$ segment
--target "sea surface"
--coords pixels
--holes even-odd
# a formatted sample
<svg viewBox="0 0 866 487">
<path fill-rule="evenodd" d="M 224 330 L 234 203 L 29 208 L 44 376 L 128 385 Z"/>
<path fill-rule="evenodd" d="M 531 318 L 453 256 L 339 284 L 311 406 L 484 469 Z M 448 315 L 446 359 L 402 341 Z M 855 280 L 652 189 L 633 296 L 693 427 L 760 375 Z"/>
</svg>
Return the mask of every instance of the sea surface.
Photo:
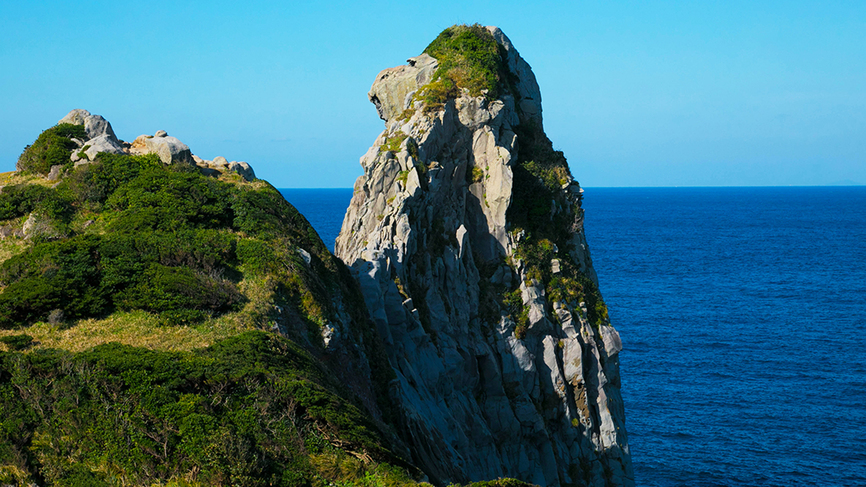
<svg viewBox="0 0 866 487">
<path fill-rule="evenodd" d="M 770 188 L 591 188 L 585 189 L 586 231 L 601 290 L 625 346 L 621 356 L 622 387 L 636 484 L 644 486 L 866 486 L 866 187 L 774 187 Z M 353 190 L 280 190 L 309 220 L 331 250 Z"/>
</svg>

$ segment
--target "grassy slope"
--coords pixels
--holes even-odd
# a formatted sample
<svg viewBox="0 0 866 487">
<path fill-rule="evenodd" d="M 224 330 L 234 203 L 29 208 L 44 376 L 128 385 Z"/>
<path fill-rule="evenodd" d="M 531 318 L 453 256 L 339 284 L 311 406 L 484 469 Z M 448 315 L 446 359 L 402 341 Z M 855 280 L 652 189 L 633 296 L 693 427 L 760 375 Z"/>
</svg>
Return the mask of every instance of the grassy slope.
<svg viewBox="0 0 866 487">
<path fill-rule="evenodd" d="M 42 177 L 46 164 L 28 148 L 28 165 L 39 169 L 1 175 L 0 226 L 19 231 L 30 220 L 29 237 L 6 236 L 0 244 L 0 483 L 37 481 L 40 485 L 323 485 L 334 482 L 350 485 L 390 485 L 415 483 L 404 468 L 415 471 L 391 452 L 380 426 L 316 356 L 323 354 L 319 328 L 337 317 L 331 296 L 341 295 L 356 326 L 369 324 L 343 265 L 330 254 L 304 218 L 267 183 L 230 176 L 208 178 L 189 167 L 163 165 L 155 157 L 103 156 L 94 164 L 75 168 L 68 164 L 59 184 Z M 279 325 L 291 339 L 262 332 Z M 301 260 L 299 247 L 311 254 L 310 265 Z M 376 360 L 376 346 L 366 345 L 370 360 Z M 367 343 L 376 341 L 367 329 Z"/>
</svg>

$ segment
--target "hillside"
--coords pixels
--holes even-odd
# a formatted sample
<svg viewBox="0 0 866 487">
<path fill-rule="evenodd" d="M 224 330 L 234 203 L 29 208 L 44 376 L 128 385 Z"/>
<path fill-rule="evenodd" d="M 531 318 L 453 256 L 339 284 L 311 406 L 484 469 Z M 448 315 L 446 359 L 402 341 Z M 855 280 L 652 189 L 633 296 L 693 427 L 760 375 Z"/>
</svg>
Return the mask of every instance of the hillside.
<svg viewBox="0 0 866 487">
<path fill-rule="evenodd" d="M 195 158 L 186 146 L 163 132 L 128 144 L 116 138 L 107 120 L 76 109 L 24 150 L 15 173 L 3 175 L 0 197 L 0 350 L 0 455 L 0 483 L 53 485 L 322 485 L 334 481 L 411 484 L 420 473 L 404 461 L 387 423 L 393 413 L 386 397 L 390 371 L 355 284 L 342 264 L 330 254 L 307 222 L 271 185 L 255 178 L 247 163 L 220 164 Z"/>
<path fill-rule="evenodd" d="M 368 94 L 386 128 L 361 159 L 362 168 L 332 256 L 303 216 L 244 162 L 200 158 L 178 139 L 162 130 L 124 142 L 103 117 L 76 108 L 25 148 L 13 173 L 0 175 L 0 484 L 73 486 L 128 485 L 394 486 L 419 484 L 505 487 L 578 485 L 634 486 L 619 378 L 620 339 L 607 314 L 584 234 L 582 192 L 566 161 L 544 133 L 540 90 L 530 67 L 499 28 L 463 24 L 446 29 L 410 64 L 381 71 Z"/>
</svg>

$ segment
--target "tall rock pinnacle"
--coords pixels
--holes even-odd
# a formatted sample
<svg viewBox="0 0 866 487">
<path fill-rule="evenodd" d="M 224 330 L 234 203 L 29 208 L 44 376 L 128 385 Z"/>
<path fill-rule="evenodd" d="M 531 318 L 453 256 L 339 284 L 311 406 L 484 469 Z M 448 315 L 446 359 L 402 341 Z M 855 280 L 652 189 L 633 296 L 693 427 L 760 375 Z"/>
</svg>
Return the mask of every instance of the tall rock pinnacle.
<svg viewBox="0 0 866 487">
<path fill-rule="evenodd" d="M 565 485 L 634 485 L 620 387 L 618 353 L 621 349 L 619 335 L 609 323 L 584 235 L 580 187 L 571 175 L 562 152 L 554 151 L 543 130 L 540 91 L 533 72 L 499 28 L 474 25 L 447 28 L 421 55 L 410 59 L 408 65 L 381 71 L 368 94 L 387 127 L 360 161 L 365 171 L 359 178 L 336 245 L 336 254 L 354 270 L 396 373 L 390 392 L 400 412 L 399 433 L 413 453 L 413 460 L 436 484 L 512 477 L 544 486 Z"/>
</svg>

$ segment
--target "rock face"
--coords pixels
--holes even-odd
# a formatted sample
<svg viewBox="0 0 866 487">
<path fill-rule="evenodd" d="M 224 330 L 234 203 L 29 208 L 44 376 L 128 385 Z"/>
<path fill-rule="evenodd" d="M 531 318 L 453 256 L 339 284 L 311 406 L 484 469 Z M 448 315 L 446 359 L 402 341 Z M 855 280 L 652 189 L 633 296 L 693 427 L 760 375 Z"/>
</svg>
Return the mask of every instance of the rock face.
<svg viewBox="0 0 866 487">
<path fill-rule="evenodd" d="M 532 71 L 500 29 L 488 26 L 481 37 L 492 37 L 501 47 L 501 65 L 508 78 L 497 97 L 471 96 L 465 88 L 447 99 L 442 108 L 430 109 L 415 94 L 437 75 L 438 61 L 426 54 L 410 59 L 410 64 L 380 72 L 368 95 L 387 127 L 360 161 L 365 173 L 359 178 L 336 245 L 336 253 L 354 272 L 398 378 L 392 382 L 392 398 L 400 411 L 399 434 L 412 451 L 413 461 L 437 484 L 512 477 L 544 486 L 565 485 L 634 485 L 617 370 L 621 339 L 607 319 L 583 231 L 582 190 L 571 177 L 561 153 L 554 152 L 542 129 L 541 95 Z"/>
</svg>

